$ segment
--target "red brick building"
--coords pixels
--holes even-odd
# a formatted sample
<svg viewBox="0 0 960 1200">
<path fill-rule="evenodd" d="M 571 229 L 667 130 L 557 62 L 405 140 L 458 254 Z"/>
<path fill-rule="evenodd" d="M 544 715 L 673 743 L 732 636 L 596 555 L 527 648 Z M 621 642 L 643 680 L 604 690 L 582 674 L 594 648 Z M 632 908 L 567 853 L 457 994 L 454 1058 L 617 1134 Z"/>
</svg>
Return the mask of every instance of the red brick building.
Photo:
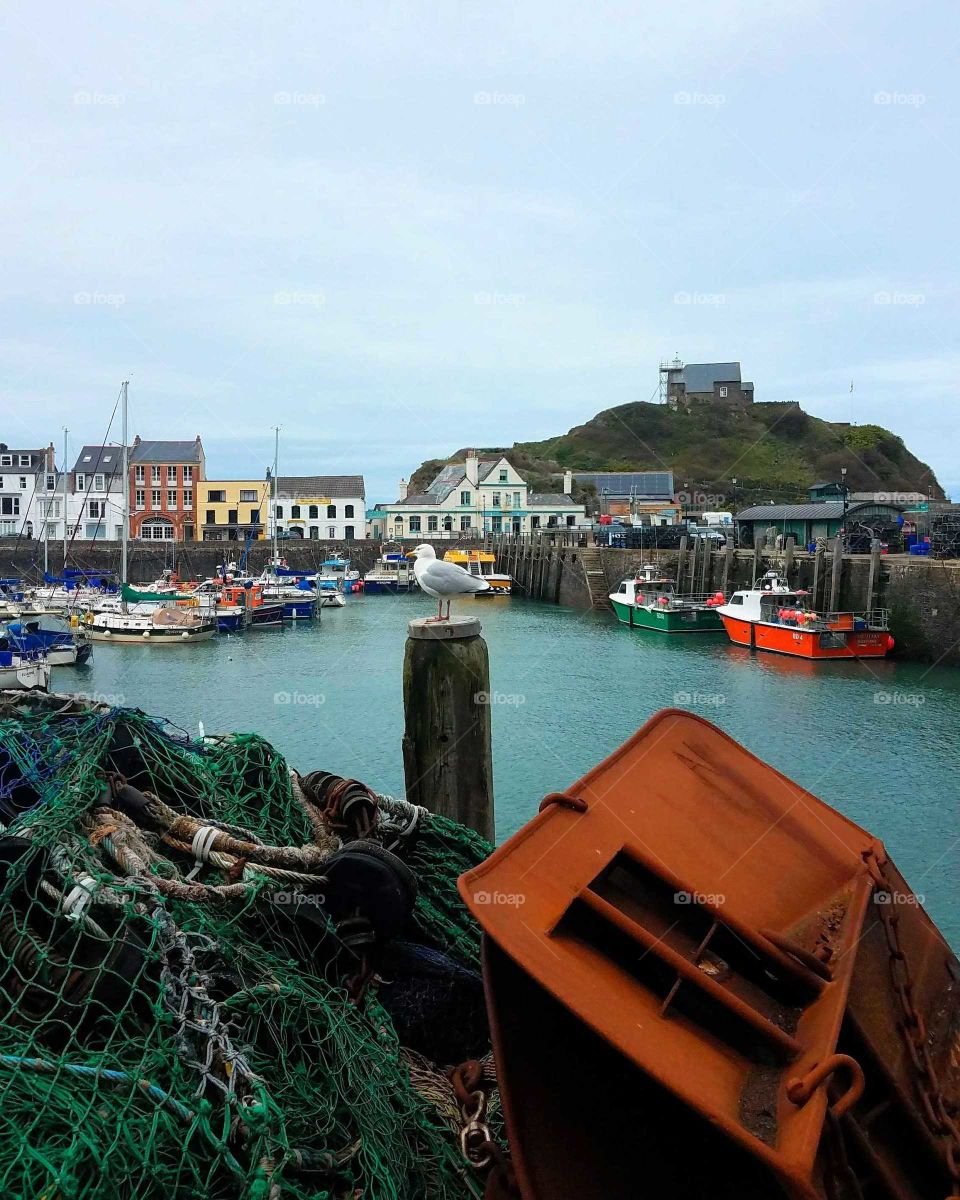
<svg viewBox="0 0 960 1200">
<path fill-rule="evenodd" d="M 190 541 L 195 539 L 198 485 L 205 477 L 205 456 L 199 435 L 192 441 L 145 441 L 137 435 L 134 439 L 129 458 L 129 477 L 130 537 L 150 540 Z"/>
</svg>

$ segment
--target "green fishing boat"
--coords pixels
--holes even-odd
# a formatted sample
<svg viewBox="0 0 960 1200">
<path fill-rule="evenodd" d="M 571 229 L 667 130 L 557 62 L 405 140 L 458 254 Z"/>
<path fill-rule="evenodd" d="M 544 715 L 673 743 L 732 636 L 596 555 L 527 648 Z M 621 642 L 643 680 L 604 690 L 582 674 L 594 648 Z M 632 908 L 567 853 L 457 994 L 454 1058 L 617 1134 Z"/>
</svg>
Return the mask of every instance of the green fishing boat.
<svg viewBox="0 0 960 1200">
<path fill-rule="evenodd" d="M 661 569 L 655 564 L 644 564 L 635 577 L 622 580 L 616 593 L 610 594 L 609 598 L 620 622 L 634 628 L 665 633 L 723 632 L 723 625 L 717 611 L 717 605 L 723 603 L 723 596 L 682 594 L 677 594 L 673 581 L 663 576 Z"/>
</svg>

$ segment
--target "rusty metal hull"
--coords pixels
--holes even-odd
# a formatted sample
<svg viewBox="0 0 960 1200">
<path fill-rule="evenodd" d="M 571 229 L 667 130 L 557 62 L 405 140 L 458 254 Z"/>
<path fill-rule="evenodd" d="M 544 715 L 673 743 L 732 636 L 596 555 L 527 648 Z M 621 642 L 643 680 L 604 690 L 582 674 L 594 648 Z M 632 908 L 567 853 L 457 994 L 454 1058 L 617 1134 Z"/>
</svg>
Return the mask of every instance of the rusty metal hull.
<svg viewBox="0 0 960 1200">
<path fill-rule="evenodd" d="M 874 837 L 764 763 L 700 717 L 668 709 L 564 794 L 547 798 L 539 815 L 460 882 L 461 893 L 486 932 L 485 978 L 502 1094 L 518 1182 L 526 1200 L 572 1196 L 700 1198 L 716 1200 L 857 1200 L 856 1186 L 871 1200 L 941 1200 L 955 1193 L 958 1016 L 956 959 Z"/>
</svg>

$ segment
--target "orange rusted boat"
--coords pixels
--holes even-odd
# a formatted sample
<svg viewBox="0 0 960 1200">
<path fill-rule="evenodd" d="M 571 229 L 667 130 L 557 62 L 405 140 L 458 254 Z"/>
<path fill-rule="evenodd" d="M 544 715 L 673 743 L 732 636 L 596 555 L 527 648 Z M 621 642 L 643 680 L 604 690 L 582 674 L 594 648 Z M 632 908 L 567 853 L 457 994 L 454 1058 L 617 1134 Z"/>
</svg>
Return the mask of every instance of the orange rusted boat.
<svg viewBox="0 0 960 1200">
<path fill-rule="evenodd" d="M 523 1200 L 600 1197 L 610 1200 L 939 1200 L 960 1196 L 960 1071 L 960 965 L 877 839 L 764 763 L 703 718 L 667 709 L 566 792 L 547 797 L 538 816 L 460 881 L 461 894 L 485 931 L 485 982 L 502 1098 L 517 1181 Z"/>
</svg>

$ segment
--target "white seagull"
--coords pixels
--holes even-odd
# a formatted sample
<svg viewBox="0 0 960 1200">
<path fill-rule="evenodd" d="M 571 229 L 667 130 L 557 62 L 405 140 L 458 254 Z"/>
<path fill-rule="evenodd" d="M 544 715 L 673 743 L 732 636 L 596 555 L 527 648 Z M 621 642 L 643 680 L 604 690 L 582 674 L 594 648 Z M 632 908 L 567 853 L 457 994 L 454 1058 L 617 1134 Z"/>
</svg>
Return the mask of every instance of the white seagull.
<svg viewBox="0 0 960 1200">
<path fill-rule="evenodd" d="M 420 587 L 430 595 L 438 599 L 438 617 L 427 619 L 438 621 L 450 619 L 450 597 L 483 592 L 491 590 L 488 582 L 481 577 L 473 575 L 454 563 L 437 560 L 433 547 L 427 544 L 420 544 L 407 556 L 414 558 L 414 575 Z M 444 599 L 447 599 L 447 611 L 445 619 L 442 612 Z"/>
</svg>

